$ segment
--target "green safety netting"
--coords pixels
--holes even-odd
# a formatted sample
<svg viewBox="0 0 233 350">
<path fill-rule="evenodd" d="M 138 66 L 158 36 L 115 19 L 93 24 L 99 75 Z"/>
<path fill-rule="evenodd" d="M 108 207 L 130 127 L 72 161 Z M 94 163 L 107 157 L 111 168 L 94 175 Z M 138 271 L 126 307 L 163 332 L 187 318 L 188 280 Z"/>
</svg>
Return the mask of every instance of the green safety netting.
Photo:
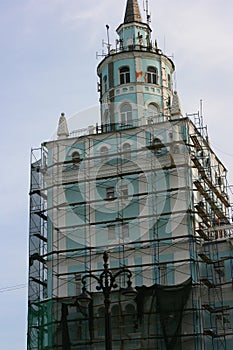
<svg viewBox="0 0 233 350">
<path fill-rule="evenodd" d="M 137 348 L 146 349 L 151 349 L 155 347 L 166 350 L 181 350 L 182 346 L 181 341 L 183 312 L 191 291 L 192 283 L 191 278 L 179 285 L 168 286 L 162 285 L 158 285 L 137 287 L 138 294 L 135 300 L 137 307 L 136 317 L 138 326 L 137 327 L 141 334 L 143 339 L 146 339 L 144 345 Z M 89 312 L 84 312 L 76 305 L 68 304 L 66 299 L 57 299 L 53 304 L 53 315 L 52 319 L 53 327 L 49 329 L 54 333 L 49 335 L 50 340 L 47 349 L 70 350 L 78 349 L 89 350 L 95 342 L 94 331 L 94 324 L 93 303 L 89 304 Z M 42 350 L 39 346 L 37 350 Z M 93 300 L 95 299 L 93 293 Z"/>
<path fill-rule="evenodd" d="M 161 340 L 164 349 L 169 350 L 181 350 L 181 327 L 184 308 L 190 294 L 192 283 L 191 277 L 180 285 L 166 286 L 156 284 L 150 287 L 146 287 L 144 286 L 137 288 L 138 294 L 136 299 L 138 310 L 138 318 L 140 323 L 146 323 L 148 328 L 157 326 L 157 333 L 156 338 Z M 157 318 L 157 322 L 152 322 L 151 313 Z"/>
</svg>

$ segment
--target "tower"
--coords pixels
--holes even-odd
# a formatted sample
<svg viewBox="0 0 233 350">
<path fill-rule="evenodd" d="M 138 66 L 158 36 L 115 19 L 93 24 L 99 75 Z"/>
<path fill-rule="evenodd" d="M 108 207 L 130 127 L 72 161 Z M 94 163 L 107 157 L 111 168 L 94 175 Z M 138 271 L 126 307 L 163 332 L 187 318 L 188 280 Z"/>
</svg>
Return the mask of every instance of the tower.
<svg viewBox="0 0 233 350">
<path fill-rule="evenodd" d="M 105 345 L 103 294 L 96 281 L 90 278 L 90 274 L 100 277 L 103 270 L 102 256 L 108 252 L 111 272 L 117 277 L 110 296 L 112 343 L 113 349 L 231 350 L 233 341 L 231 320 L 233 304 L 232 291 L 232 239 L 231 208 L 227 190 L 227 170 L 211 148 L 199 114 L 195 115 L 194 123 L 189 115 L 183 116 L 178 96 L 173 89 L 174 63 L 153 43 L 150 25 L 143 21 L 137 0 L 128 0 L 123 23 L 117 29 L 116 49 L 110 50 L 98 66 L 101 114 L 101 125 L 90 127 L 82 134 L 69 133 L 65 114 L 60 115 L 56 140 L 44 142 L 39 149 L 32 151 L 30 200 L 28 350 L 56 350 L 103 349 Z M 123 292 L 128 286 L 137 289 L 137 296 L 130 300 Z M 79 297 L 82 291 L 92 299 L 88 306 L 82 306 Z M 124 272 L 130 270 L 130 286 Z"/>
<path fill-rule="evenodd" d="M 128 1 L 125 14 L 124 21 L 117 29 L 118 38 L 116 41 L 116 48 L 112 50 L 99 65 L 97 70 L 100 81 L 100 91 L 101 117 L 102 125 L 108 125 L 112 128 L 117 129 L 126 124 L 136 126 L 145 125 L 145 120 L 153 117 L 156 121 L 168 120 L 171 114 L 172 88 L 172 78 L 175 68 L 173 62 L 158 49 L 156 41 L 152 43 L 151 36 L 151 29 L 149 25 L 143 22 L 137 1 Z"/>
</svg>

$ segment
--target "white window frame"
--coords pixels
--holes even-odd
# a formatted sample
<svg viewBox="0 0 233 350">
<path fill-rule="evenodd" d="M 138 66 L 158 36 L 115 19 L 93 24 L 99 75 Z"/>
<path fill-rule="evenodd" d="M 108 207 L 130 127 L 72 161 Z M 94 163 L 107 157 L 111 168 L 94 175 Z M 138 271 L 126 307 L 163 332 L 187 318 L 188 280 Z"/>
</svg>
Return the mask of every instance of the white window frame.
<svg viewBox="0 0 233 350">
<path fill-rule="evenodd" d="M 132 125 L 133 123 L 133 109 L 131 104 L 127 102 L 125 103 L 123 103 L 120 108 L 120 115 L 121 125 Z M 129 107 L 127 110 L 126 107 Z"/>
<path fill-rule="evenodd" d="M 128 66 L 124 66 L 120 68 L 119 69 L 119 79 L 120 85 L 122 85 L 130 83 L 130 67 Z"/>
<path fill-rule="evenodd" d="M 151 84 L 158 85 L 158 69 L 154 66 L 148 66 L 147 69 L 147 83 Z"/>
</svg>

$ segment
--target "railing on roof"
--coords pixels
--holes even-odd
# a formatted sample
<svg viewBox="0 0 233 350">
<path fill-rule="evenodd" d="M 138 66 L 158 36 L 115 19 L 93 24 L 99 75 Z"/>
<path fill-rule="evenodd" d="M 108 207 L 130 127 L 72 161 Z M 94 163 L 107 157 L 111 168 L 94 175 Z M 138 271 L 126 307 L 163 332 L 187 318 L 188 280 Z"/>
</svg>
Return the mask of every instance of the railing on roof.
<svg viewBox="0 0 233 350">
<path fill-rule="evenodd" d="M 105 56 L 113 55 L 113 54 L 126 52 L 133 51 L 139 51 L 150 52 L 155 53 L 160 55 L 163 54 L 162 50 L 158 49 L 156 44 L 153 46 L 152 44 L 147 46 L 142 45 L 138 44 L 130 44 L 132 45 L 116 47 L 116 48 L 110 50 Z"/>
<path fill-rule="evenodd" d="M 96 125 L 89 126 L 85 128 L 74 130 L 70 133 L 69 137 L 71 138 L 76 137 L 80 137 L 93 134 L 98 134 L 117 131 L 119 130 L 123 130 L 130 129 L 140 126 L 147 125 L 151 125 L 165 122 L 169 121 L 169 116 L 163 115 L 161 113 L 154 116 L 155 117 L 150 117 L 139 119 L 137 119 L 127 123 L 116 123 L 100 124 L 99 126 L 98 122 Z"/>
</svg>

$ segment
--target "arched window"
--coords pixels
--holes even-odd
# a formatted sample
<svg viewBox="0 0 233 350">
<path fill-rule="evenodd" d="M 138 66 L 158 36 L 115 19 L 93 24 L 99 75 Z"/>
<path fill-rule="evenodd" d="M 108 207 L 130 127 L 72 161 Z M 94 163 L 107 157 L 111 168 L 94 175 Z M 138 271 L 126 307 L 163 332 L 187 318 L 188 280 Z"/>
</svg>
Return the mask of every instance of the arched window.
<svg viewBox="0 0 233 350">
<path fill-rule="evenodd" d="M 108 160 L 109 152 L 108 148 L 107 146 L 103 146 L 100 148 L 101 162 L 106 162 Z"/>
<path fill-rule="evenodd" d="M 128 143 L 124 143 L 123 146 L 123 158 L 129 160 L 131 159 L 131 145 Z"/>
<path fill-rule="evenodd" d="M 126 103 L 122 105 L 120 109 L 120 114 L 121 124 L 124 125 L 131 125 L 132 123 L 132 106 L 128 103 Z"/>
<path fill-rule="evenodd" d="M 128 66 L 123 66 L 125 67 L 120 68 L 120 84 L 125 84 L 130 83 L 130 70 Z"/>
<path fill-rule="evenodd" d="M 159 115 L 159 109 L 157 105 L 153 103 L 151 103 L 150 105 L 149 103 L 148 110 L 148 117 L 155 117 Z"/>
<path fill-rule="evenodd" d="M 107 78 L 106 74 L 103 78 L 103 92 L 104 94 L 107 90 Z"/>
<path fill-rule="evenodd" d="M 158 71 L 156 67 L 150 66 L 147 69 L 147 82 L 150 83 L 154 84 L 158 84 Z"/>
</svg>

